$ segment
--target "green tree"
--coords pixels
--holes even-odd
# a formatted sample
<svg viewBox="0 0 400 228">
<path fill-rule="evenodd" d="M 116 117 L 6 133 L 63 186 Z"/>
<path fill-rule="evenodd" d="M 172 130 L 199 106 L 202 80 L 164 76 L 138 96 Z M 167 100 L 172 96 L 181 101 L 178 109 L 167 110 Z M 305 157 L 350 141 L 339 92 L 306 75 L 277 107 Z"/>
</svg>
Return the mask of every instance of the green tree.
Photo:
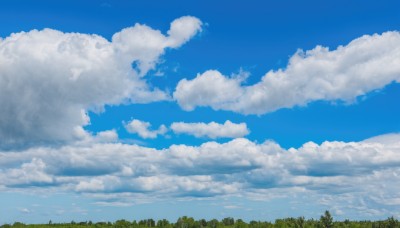
<svg viewBox="0 0 400 228">
<path fill-rule="evenodd" d="M 226 217 L 228 218 L 224 218 L 222 221 L 222 223 L 226 226 L 230 226 L 234 225 L 235 221 L 234 218 L 230 217 Z"/>
<path fill-rule="evenodd" d="M 159 227 L 167 227 L 169 225 L 169 221 L 165 219 L 161 219 L 163 220 L 158 220 L 156 226 Z"/>
<path fill-rule="evenodd" d="M 216 219 L 213 219 L 207 222 L 207 226 L 211 228 L 215 228 L 218 227 L 219 223 L 220 222 Z"/>
<path fill-rule="evenodd" d="M 386 227 L 393 228 L 398 228 L 400 226 L 399 221 L 392 216 L 393 217 L 389 217 L 387 220 L 387 224 L 388 226 Z"/>
<path fill-rule="evenodd" d="M 333 226 L 333 219 L 329 211 L 327 209 L 324 214 L 320 218 L 320 222 L 322 226 L 322 227 L 327 228 L 332 228 Z"/>
<path fill-rule="evenodd" d="M 156 225 L 155 221 L 152 219 L 143 219 L 145 220 L 140 220 L 139 222 L 139 226 L 142 227 L 155 227 Z"/>
<path fill-rule="evenodd" d="M 191 228 L 195 227 L 195 220 L 191 217 L 184 216 L 179 218 L 178 219 L 175 225 L 176 228 Z"/>
<path fill-rule="evenodd" d="M 247 227 L 247 223 L 246 223 L 241 219 L 237 219 L 239 220 L 236 220 L 235 224 L 235 228 L 246 228 Z"/>
<path fill-rule="evenodd" d="M 198 222 L 201 228 L 202 227 L 207 227 L 207 221 L 205 219 L 202 219 L 198 220 Z"/>
<path fill-rule="evenodd" d="M 121 220 L 117 220 L 114 224 L 115 227 L 118 228 L 125 228 L 130 227 L 131 223 L 129 221 L 122 219 Z"/>
<path fill-rule="evenodd" d="M 305 220 L 306 219 L 302 216 L 295 219 L 295 227 L 298 228 L 304 228 L 306 223 Z"/>
<path fill-rule="evenodd" d="M 259 228 L 260 226 L 258 221 L 252 220 L 251 222 L 250 220 L 249 227 L 254 228 Z"/>
</svg>

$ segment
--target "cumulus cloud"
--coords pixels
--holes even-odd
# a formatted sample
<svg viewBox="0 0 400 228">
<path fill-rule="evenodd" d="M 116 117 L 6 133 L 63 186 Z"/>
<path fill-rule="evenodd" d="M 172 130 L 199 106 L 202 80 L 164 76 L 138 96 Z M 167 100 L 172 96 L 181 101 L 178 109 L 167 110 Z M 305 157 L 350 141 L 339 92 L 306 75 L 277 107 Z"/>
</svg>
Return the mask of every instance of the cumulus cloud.
<svg viewBox="0 0 400 228">
<path fill-rule="evenodd" d="M 159 135 L 164 135 L 168 130 L 166 126 L 165 125 L 161 125 L 157 130 L 150 130 L 151 124 L 148 122 L 143 121 L 136 119 L 134 119 L 125 125 L 126 130 L 130 133 L 138 134 L 141 137 L 145 139 L 150 138 L 155 138 Z"/>
<path fill-rule="evenodd" d="M 397 142 L 397 139 L 398 141 L 400 137 L 400 133 L 389 133 L 391 134 L 387 134 L 381 135 L 364 140 L 364 142 L 368 142 L 372 143 L 374 142 L 384 144 L 389 144 Z"/>
<path fill-rule="evenodd" d="M 172 123 L 170 127 L 173 132 L 177 134 L 187 134 L 192 135 L 196 137 L 205 137 L 213 139 L 220 138 L 239 138 L 249 134 L 249 130 L 247 127 L 246 123 L 242 123 L 236 124 L 228 120 L 224 122 L 226 123 L 220 124 L 215 122 L 205 123 L 194 123 L 176 122 Z"/>
<path fill-rule="evenodd" d="M 169 99 L 169 95 L 163 91 L 148 85 L 143 77 L 150 69 L 154 69 L 160 56 L 164 53 L 166 48 L 177 48 L 185 43 L 201 29 L 201 21 L 194 17 L 186 16 L 173 21 L 167 35 L 145 25 L 137 24 L 114 34 L 111 42 L 98 35 L 75 33 L 64 33 L 60 31 L 49 29 L 15 33 L 0 40 L 0 105 L 2 109 L 0 121 L 0 133 L 1 143 L 0 147 L 12 149 L 18 146 L 35 145 L 43 143 L 57 143 L 79 139 L 81 135 L 82 126 L 89 124 L 88 111 L 99 111 L 106 105 L 117 105 L 123 103 L 144 103 Z"/>
<path fill-rule="evenodd" d="M 226 143 L 208 142 L 199 146 L 173 145 L 168 148 L 159 150 L 140 146 L 117 143 L 98 143 L 64 146 L 59 148 L 37 147 L 17 152 L 9 151 L 0 153 L 0 184 L 3 190 L 15 190 L 22 191 L 29 186 L 44 190 L 50 187 L 59 191 L 85 193 L 101 201 L 122 203 L 133 199 L 144 200 L 166 198 L 234 196 L 246 197 L 250 199 L 267 199 L 285 196 L 289 194 L 300 194 L 313 202 L 318 200 L 322 204 L 335 205 L 335 201 L 348 203 L 337 204 L 339 210 L 360 211 L 361 215 L 369 207 L 380 209 L 388 207 L 399 207 L 400 165 L 400 135 L 390 135 L 398 139 L 384 142 L 369 140 L 358 142 L 325 142 L 319 145 L 310 141 L 299 148 L 284 149 L 274 142 L 256 143 L 243 138 L 234 139 Z M 359 201 L 373 202 L 369 205 L 360 207 Z"/>
<path fill-rule="evenodd" d="M 0 179 L 7 183 L 11 186 L 36 186 L 52 184 L 53 182 L 53 177 L 45 172 L 46 164 L 40 159 L 33 158 L 30 162 L 22 163 L 19 168 L 14 168 L 8 169 L 0 174 Z"/>
<path fill-rule="evenodd" d="M 299 50 L 291 57 L 286 68 L 275 71 L 270 71 L 262 77 L 261 81 L 253 85 L 244 86 L 241 78 L 223 76 L 220 72 L 212 70 L 199 74 L 192 80 L 184 79 L 179 82 L 173 95 L 181 107 L 185 110 L 192 110 L 198 106 L 209 106 L 216 110 L 228 110 L 245 114 L 263 114 L 283 108 L 290 108 L 296 106 L 303 106 L 313 101 L 321 100 L 334 101 L 340 100 L 349 103 L 355 102 L 356 98 L 383 87 L 393 82 L 400 83 L 400 77 L 400 32 L 386 32 L 382 34 L 366 35 L 356 39 L 345 46 L 340 46 L 335 50 L 330 50 L 326 47 L 318 46 L 311 50 L 305 51 Z"/>
</svg>

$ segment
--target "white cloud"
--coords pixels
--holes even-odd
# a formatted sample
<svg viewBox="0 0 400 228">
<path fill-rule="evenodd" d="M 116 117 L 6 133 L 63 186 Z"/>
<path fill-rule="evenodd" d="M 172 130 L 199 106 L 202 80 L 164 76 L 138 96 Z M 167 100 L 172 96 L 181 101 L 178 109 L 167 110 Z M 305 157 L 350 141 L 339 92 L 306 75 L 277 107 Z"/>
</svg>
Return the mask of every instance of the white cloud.
<svg viewBox="0 0 400 228">
<path fill-rule="evenodd" d="M 390 133 L 392 134 L 387 134 L 381 135 L 367 139 L 363 142 L 369 143 L 367 142 L 374 143 L 389 144 L 396 143 L 398 139 L 399 141 L 400 135 L 400 133 Z"/>
<path fill-rule="evenodd" d="M 184 44 L 198 32 L 201 31 L 202 22 L 197 18 L 189 16 L 185 16 L 175 20 L 171 23 L 170 30 L 167 32 L 168 36 L 164 36 L 159 30 L 155 30 L 145 25 L 136 24 L 134 27 L 127 28 L 113 35 L 112 41 L 117 53 L 123 57 L 121 60 L 128 64 L 137 61 L 139 69 L 139 75 L 144 76 L 148 70 L 153 69 L 160 55 L 164 53 L 165 48 L 177 48 Z"/>
<path fill-rule="evenodd" d="M 194 17 L 188 16 L 184 16 L 179 19 L 172 22 L 171 25 L 170 30 L 166 33 L 169 35 L 168 39 L 167 44 L 169 47 L 176 48 L 180 46 L 185 43 L 191 38 L 199 31 L 201 31 L 202 22 L 198 19 Z"/>
<path fill-rule="evenodd" d="M 141 137 L 145 139 L 150 138 L 155 138 L 159 135 L 164 135 L 168 130 L 165 125 L 161 125 L 157 130 L 150 130 L 151 124 L 148 122 L 143 121 L 136 119 L 134 119 L 125 125 L 126 130 L 130 133 L 135 133 L 139 135 Z"/>
<path fill-rule="evenodd" d="M 174 145 L 162 150 L 118 143 L 102 143 L 94 142 L 85 144 L 65 146 L 59 148 L 49 147 L 37 147 L 17 152 L 9 151 L 0 153 L 0 181 L 1 191 L 27 191 L 34 195 L 33 187 L 42 194 L 45 190 L 61 192 L 78 192 L 96 198 L 100 201 L 126 204 L 137 200 L 145 201 L 169 198 L 217 197 L 237 196 L 256 200 L 264 200 L 291 195 L 320 205 L 329 205 L 336 210 L 362 214 L 375 209 L 377 213 L 399 207 L 400 191 L 400 135 L 391 135 L 398 140 L 379 142 L 372 140 L 357 142 L 325 142 L 319 145 L 310 141 L 299 148 L 284 149 L 274 142 L 255 143 L 243 138 L 234 139 L 226 143 L 208 142 L 198 146 Z"/>
<path fill-rule="evenodd" d="M 225 109 L 220 107 L 228 107 L 235 104 L 233 103 L 243 94 L 243 90 L 240 84 L 243 81 L 236 78 L 230 78 L 223 76 L 220 72 L 212 70 L 198 75 L 195 79 L 191 80 L 183 79 L 179 82 L 173 95 L 183 109 L 191 111 L 197 106 L 207 106 L 209 105 L 216 109 Z"/>
<path fill-rule="evenodd" d="M 0 122 L 0 128 L 1 148 L 10 148 L 49 143 L 57 143 L 80 139 L 82 127 L 90 122 L 86 112 L 90 110 L 99 111 L 106 105 L 117 105 L 123 103 L 144 103 L 162 100 L 170 99 L 168 94 L 156 88 L 150 87 L 142 77 L 157 64 L 159 57 L 164 53 L 166 48 L 176 48 L 185 43 L 201 29 L 201 22 L 197 18 L 186 16 L 173 21 L 167 35 L 163 35 L 159 30 L 155 30 L 145 25 L 137 24 L 114 34 L 111 42 L 100 36 L 77 33 L 65 33 L 51 29 L 37 30 L 26 32 L 14 33 L 0 40 L 0 104 L 2 108 Z M 132 63 L 136 63 L 136 68 L 132 68 Z"/>
<path fill-rule="evenodd" d="M 105 143 L 116 142 L 118 139 L 118 135 L 116 131 L 114 130 L 108 130 L 106 131 L 102 131 L 97 133 L 94 138 L 96 142 Z"/>
<path fill-rule="evenodd" d="M 19 208 L 18 210 L 23 213 L 28 214 L 32 212 L 28 209 L 26 208 Z"/>
<path fill-rule="evenodd" d="M 286 68 L 275 71 L 270 71 L 262 77 L 261 81 L 253 85 L 247 86 L 242 85 L 243 79 L 225 76 L 214 70 L 207 71 L 191 80 L 184 79 L 179 82 L 174 93 L 174 97 L 182 108 L 186 110 L 192 110 L 197 106 L 209 106 L 216 110 L 229 110 L 245 114 L 262 114 L 284 108 L 290 108 L 294 106 L 303 106 L 313 101 L 321 100 L 332 101 L 340 100 L 351 104 L 358 97 L 383 87 L 393 82 L 400 82 L 400 32 L 387 32 L 382 34 L 366 35 L 356 39 L 345 46 L 340 46 L 335 50 L 330 51 L 327 47 L 317 46 L 313 49 L 305 52 L 301 50 L 291 57 Z"/>
<path fill-rule="evenodd" d="M 46 185 L 53 184 L 53 177 L 45 172 L 46 166 L 42 159 L 33 158 L 31 162 L 22 163 L 19 168 L 14 168 L 8 169 L 0 174 L 0 180 L 7 183 L 12 186 L 15 185 L 25 186 Z"/>
<path fill-rule="evenodd" d="M 177 134 L 187 134 L 192 135 L 196 137 L 207 137 L 212 139 L 221 138 L 237 138 L 242 137 L 250 133 L 247 127 L 246 123 L 241 123 L 237 124 L 227 120 L 224 124 L 220 124 L 215 122 L 205 123 L 194 123 L 176 122 L 172 123 L 170 127 L 172 131 Z"/>
</svg>

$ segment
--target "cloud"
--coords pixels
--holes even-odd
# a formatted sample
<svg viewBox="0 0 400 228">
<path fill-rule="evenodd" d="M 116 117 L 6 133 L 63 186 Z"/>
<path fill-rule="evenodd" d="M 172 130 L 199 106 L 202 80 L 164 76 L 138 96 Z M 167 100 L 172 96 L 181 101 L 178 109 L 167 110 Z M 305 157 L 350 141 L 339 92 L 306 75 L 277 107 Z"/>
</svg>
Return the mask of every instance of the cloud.
<svg viewBox="0 0 400 228">
<path fill-rule="evenodd" d="M 400 133 L 390 133 L 392 134 L 387 134 L 381 135 L 367 139 L 363 142 L 378 143 L 385 144 L 389 144 L 397 142 L 397 141 L 400 137 Z"/>
<path fill-rule="evenodd" d="M 180 20 L 176 20 L 171 23 L 171 25 L 170 30 L 166 33 L 169 35 L 167 43 L 167 45 L 173 48 L 176 48 L 180 46 L 188 41 L 199 31 L 201 31 L 202 22 L 198 19 L 194 17 L 189 16 L 185 16 L 180 18 L 178 19 Z"/>
<path fill-rule="evenodd" d="M 136 24 L 134 27 L 126 28 L 112 36 L 112 42 L 118 54 L 122 57 L 121 61 L 124 61 L 129 67 L 132 62 L 136 62 L 140 76 L 144 76 L 149 70 L 154 68 L 159 56 L 163 54 L 166 48 L 178 48 L 194 36 L 197 32 L 201 31 L 202 22 L 197 18 L 190 16 L 184 16 L 173 21 L 168 32 L 167 31 L 168 36 L 164 36 L 159 30 L 155 30 L 145 25 Z"/>
<path fill-rule="evenodd" d="M 205 123 L 194 123 L 176 122 L 172 123 L 170 127 L 173 132 L 177 134 L 187 134 L 192 135 L 199 138 L 201 137 L 205 137 L 213 139 L 220 138 L 239 138 L 245 136 L 250 133 L 247 127 L 246 123 L 241 123 L 237 124 L 227 120 L 224 124 L 220 124 L 215 122 Z"/>
<path fill-rule="evenodd" d="M 192 135 L 199 138 L 201 137 L 205 137 L 213 139 L 220 138 L 240 138 L 250 133 L 247 127 L 246 123 L 242 123 L 236 124 L 228 120 L 221 124 L 215 122 L 205 123 L 195 123 L 175 122 L 171 124 L 170 129 L 176 134 L 187 134 Z M 164 135 L 169 129 L 164 125 L 160 125 L 158 129 L 154 130 L 151 130 L 151 123 L 142 120 L 134 119 L 124 125 L 126 129 L 129 133 L 136 134 L 145 139 L 150 138 L 154 139 L 159 135 Z"/>
<path fill-rule="evenodd" d="M 19 208 L 18 210 L 22 213 L 28 214 L 32 212 L 28 209 L 26 208 Z"/>
<path fill-rule="evenodd" d="M 199 146 L 173 145 L 168 148 L 159 150 L 140 146 L 117 143 L 102 143 L 96 142 L 58 147 L 38 147 L 16 152 L 12 151 L 0 152 L 0 185 L 3 191 L 26 191 L 33 195 L 35 191 L 50 191 L 84 193 L 88 196 L 96 198 L 100 202 L 123 204 L 130 203 L 134 200 L 148 201 L 169 198 L 178 199 L 182 198 L 223 197 L 235 196 L 258 200 L 264 200 L 291 195 L 324 205 L 330 205 L 341 211 L 357 211 L 362 214 L 369 210 L 399 207 L 400 165 L 400 135 L 391 135 L 398 140 L 379 142 L 371 140 L 352 142 L 327 141 L 319 145 L 310 141 L 299 148 L 284 149 L 274 142 L 256 143 L 243 138 L 237 138 L 225 143 L 208 142 Z"/>
<path fill-rule="evenodd" d="M 198 75 L 195 79 L 191 80 L 183 79 L 179 82 L 173 95 L 177 102 L 184 110 L 191 111 L 197 106 L 209 106 L 209 105 L 215 109 L 225 109 L 220 107 L 228 107 L 235 104 L 234 103 L 243 93 L 243 89 L 240 85 L 242 81 L 235 78 L 230 78 L 223 76 L 219 71 L 211 70 Z"/>
<path fill-rule="evenodd" d="M 159 30 L 155 30 L 145 25 L 137 24 L 114 34 L 111 42 L 98 35 L 75 33 L 64 33 L 53 29 L 34 30 L 27 32 L 14 33 L 0 40 L 0 105 L 2 109 L 0 120 L 0 128 L 1 148 L 11 149 L 33 145 L 56 144 L 81 139 L 82 127 L 90 123 L 89 117 L 85 114 L 89 111 L 101 111 L 105 105 L 118 105 L 124 103 L 145 103 L 170 99 L 167 93 L 156 88 L 149 86 L 143 78 L 150 69 L 154 69 L 160 56 L 164 54 L 166 48 L 177 48 L 185 43 L 201 29 L 201 21 L 194 17 L 186 16 L 173 21 L 167 35 L 163 35 Z"/>
<path fill-rule="evenodd" d="M 134 133 L 145 139 L 150 138 L 155 138 L 159 135 L 164 135 L 168 130 L 165 125 L 161 125 L 157 130 L 150 130 L 151 125 L 149 122 L 141 121 L 137 119 L 134 119 L 125 125 L 126 130 L 130 133 Z"/>
<path fill-rule="evenodd" d="M 53 181 L 53 177 L 45 172 L 46 164 L 40 159 L 33 158 L 31 162 L 24 163 L 18 168 L 14 168 L 8 169 L 0 174 L 0 179 L 7 183 L 11 186 L 15 185 L 16 186 L 38 186 L 52 184 L 54 180 Z"/>
<path fill-rule="evenodd" d="M 340 46 L 335 50 L 330 51 L 327 47 L 317 46 L 313 50 L 306 51 L 298 50 L 290 59 L 286 68 L 275 71 L 270 71 L 262 77 L 261 81 L 253 85 L 244 86 L 242 78 L 228 77 L 215 70 L 210 70 L 198 75 L 192 80 L 184 79 L 179 82 L 173 95 L 182 108 L 189 111 L 198 106 L 209 106 L 216 110 L 228 110 L 244 114 L 262 114 L 285 108 L 290 108 L 296 106 L 304 106 L 311 102 L 320 100 L 331 101 L 339 100 L 348 103 L 354 102 L 356 98 L 372 91 L 380 89 L 393 82 L 400 83 L 400 77 L 400 32 L 386 32 L 382 34 L 366 35 L 356 39 L 345 46 Z"/>
</svg>

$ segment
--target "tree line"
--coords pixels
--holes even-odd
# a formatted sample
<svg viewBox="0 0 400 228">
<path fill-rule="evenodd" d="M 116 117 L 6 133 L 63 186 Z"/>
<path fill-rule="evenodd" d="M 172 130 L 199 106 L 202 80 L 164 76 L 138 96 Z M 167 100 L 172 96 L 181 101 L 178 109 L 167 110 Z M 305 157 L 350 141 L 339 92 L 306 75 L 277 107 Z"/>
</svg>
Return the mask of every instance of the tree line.
<svg viewBox="0 0 400 228">
<path fill-rule="evenodd" d="M 349 228 L 400 228 L 400 222 L 392 216 L 385 220 L 375 221 L 352 221 L 348 220 L 340 221 L 334 221 L 329 211 L 326 211 L 319 219 L 305 219 L 304 217 L 277 219 L 273 222 L 261 221 L 254 221 L 246 222 L 240 219 L 235 220 L 234 218 L 228 217 L 221 220 L 213 219 L 207 221 L 206 219 L 195 220 L 194 218 L 185 216 L 181 217 L 174 223 L 164 219 L 156 221 L 152 219 L 147 219 L 136 221 L 130 221 L 122 219 L 114 222 L 97 222 L 95 223 L 91 221 L 78 222 L 72 221 L 69 223 L 54 223 L 50 220 L 47 224 L 25 224 L 20 222 L 16 222 L 13 224 L 3 224 L 0 228 L 23 227 L 26 228 L 30 227 L 35 228 L 45 227 L 72 228 L 104 227 L 121 228 L 202 228 L 281 228 L 334 228 L 338 227 Z"/>
</svg>

